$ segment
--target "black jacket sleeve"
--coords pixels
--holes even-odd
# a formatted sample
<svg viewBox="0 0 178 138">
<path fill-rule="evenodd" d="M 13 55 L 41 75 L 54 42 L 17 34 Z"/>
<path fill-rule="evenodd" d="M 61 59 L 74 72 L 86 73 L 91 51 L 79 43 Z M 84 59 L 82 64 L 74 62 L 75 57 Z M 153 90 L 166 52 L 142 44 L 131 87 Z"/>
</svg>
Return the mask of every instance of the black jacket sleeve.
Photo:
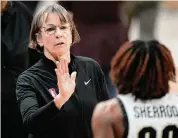
<svg viewBox="0 0 178 138">
<path fill-rule="evenodd" d="M 47 130 L 50 124 L 55 117 L 59 114 L 64 111 L 64 110 L 63 106 L 60 110 L 55 106 L 54 101 L 52 101 L 45 105 L 46 106 L 39 107 L 36 91 L 32 84 L 27 78 L 19 76 L 16 87 L 16 92 L 17 100 L 20 106 L 21 113 L 23 121 L 23 122 L 27 128 L 30 133 L 35 134 L 43 132 Z"/>
</svg>

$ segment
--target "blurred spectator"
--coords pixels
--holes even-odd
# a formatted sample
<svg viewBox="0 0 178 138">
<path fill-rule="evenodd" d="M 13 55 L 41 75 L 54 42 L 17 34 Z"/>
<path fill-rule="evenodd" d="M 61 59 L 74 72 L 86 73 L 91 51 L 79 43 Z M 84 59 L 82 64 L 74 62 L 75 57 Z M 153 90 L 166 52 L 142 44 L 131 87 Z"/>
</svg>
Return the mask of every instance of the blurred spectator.
<svg viewBox="0 0 178 138">
<path fill-rule="evenodd" d="M 35 11 L 37 6 L 40 1 L 19 1 L 25 4 L 28 8 L 32 14 L 33 15 Z"/>
<path fill-rule="evenodd" d="M 27 69 L 28 65 L 28 49 L 29 35 L 31 19 L 31 15 L 30 12 L 25 5 L 20 2 L 16 1 L 2 1 L 1 4 L 1 40 L 1 72 L 2 70 L 1 77 L 1 82 L 2 90 L 1 88 L 2 104 L 1 108 L 2 106 L 1 130 L 2 138 L 26 138 L 27 134 L 23 126 L 22 122 L 19 108 L 16 99 L 15 89 L 17 77 L 18 77 L 20 73 Z"/>
<path fill-rule="evenodd" d="M 157 39 L 163 43 L 165 43 L 171 51 L 173 56 L 176 67 L 178 67 L 178 32 L 178 2 L 172 2 L 172 7 L 170 2 L 161 2 L 158 9 L 158 13 L 156 23 L 155 31 L 154 31 L 156 39 Z M 176 6 L 177 4 L 177 8 L 175 8 Z"/>
<path fill-rule="evenodd" d="M 159 6 L 157 19 L 155 33 L 156 38 L 167 45 L 167 46 L 170 50 L 172 54 L 175 63 L 176 69 L 176 77 L 177 83 L 170 82 L 170 91 L 173 92 L 177 92 L 178 94 L 178 32 L 178 2 L 176 1 L 164 1 L 166 2 L 161 2 Z"/>
<path fill-rule="evenodd" d="M 138 38 L 142 40 L 150 40 L 155 39 L 154 32 L 156 20 L 158 8 L 158 3 L 160 2 L 154 1 L 128 1 L 130 2 L 126 2 L 126 4 L 124 6 L 125 10 L 127 13 L 129 17 L 130 27 L 130 33 L 133 34 L 137 34 Z M 140 29 L 135 29 L 135 26 L 136 26 L 138 28 Z M 133 24 L 135 25 L 134 27 Z"/>
<path fill-rule="evenodd" d="M 101 66 L 105 74 L 108 88 L 111 97 L 115 97 L 115 86 L 113 86 L 110 80 L 109 74 L 110 68 L 110 62 L 115 53 L 119 48 L 121 44 L 125 42 L 128 38 L 127 37 L 127 26 L 124 26 L 120 16 L 121 14 L 121 9 L 123 2 L 118 2 L 116 1 L 112 2 L 104 1 L 106 2 L 100 1 L 89 1 L 81 2 L 83 1 L 77 2 L 78 1 L 72 2 L 71 2 L 64 1 L 60 2 L 63 6 L 73 13 L 73 17 L 80 35 L 81 37 L 81 41 L 73 46 L 72 48 L 72 52 L 76 55 L 78 55 L 90 57 L 96 60 Z"/>
</svg>

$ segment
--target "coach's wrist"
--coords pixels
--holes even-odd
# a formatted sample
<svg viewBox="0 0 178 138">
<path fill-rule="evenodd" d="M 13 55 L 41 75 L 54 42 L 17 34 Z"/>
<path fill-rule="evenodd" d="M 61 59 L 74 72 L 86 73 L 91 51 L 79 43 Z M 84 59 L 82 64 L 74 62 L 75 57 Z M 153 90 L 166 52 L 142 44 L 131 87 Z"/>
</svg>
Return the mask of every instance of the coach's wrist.
<svg viewBox="0 0 178 138">
<path fill-rule="evenodd" d="M 66 103 L 67 99 L 64 98 L 59 95 L 57 95 L 54 99 L 55 106 L 59 109 L 61 109 L 62 106 Z"/>
</svg>

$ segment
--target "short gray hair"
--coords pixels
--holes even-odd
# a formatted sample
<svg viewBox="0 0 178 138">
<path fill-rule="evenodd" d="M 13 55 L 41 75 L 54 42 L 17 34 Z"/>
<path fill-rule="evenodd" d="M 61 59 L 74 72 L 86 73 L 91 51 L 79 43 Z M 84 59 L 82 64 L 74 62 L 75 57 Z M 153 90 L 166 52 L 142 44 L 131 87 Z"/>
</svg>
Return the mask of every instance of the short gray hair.
<svg viewBox="0 0 178 138">
<path fill-rule="evenodd" d="M 36 39 L 36 35 L 40 30 L 42 26 L 43 21 L 42 18 L 46 13 L 47 15 L 47 16 L 51 13 L 56 13 L 58 14 L 60 19 L 62 23 L 69 23 L 71 26 L 72 40 L 72 44 L 76 43 L 80 41 L 80 37 L 77 30 L 73 20 L 71 16 L 67 11 L 65 8 L 58 4 L 48 4 L 42 7 L 39 8 L 41 9 L 38 9 L 34 16 L 31 26 L 30 37 L 30 42 L 29 47 L 34 49 L 38 49 L 38 44 Z"/>
</svg>

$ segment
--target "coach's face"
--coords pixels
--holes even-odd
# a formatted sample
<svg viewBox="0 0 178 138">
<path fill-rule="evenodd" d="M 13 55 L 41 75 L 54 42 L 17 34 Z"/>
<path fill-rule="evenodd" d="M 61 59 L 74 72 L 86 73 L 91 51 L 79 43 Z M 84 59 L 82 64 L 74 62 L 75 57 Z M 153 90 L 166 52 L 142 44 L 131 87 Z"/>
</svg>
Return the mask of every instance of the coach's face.
<svg viewBox="0 0 178 138">
<path fill-rule="evenodd" d="M 38 39 L 38 44 L 42 46 L 44 46 L 44 53 L 50 54 L 51 55 L 56 58 L 57 58 L 66 54 L 70 52 L 70 47 L 72 43 L 72 39 L 71 28 L 70 24 L 66 22 L 67 23 L 62 23 L 58 14 L 56 13 L 51 13 L 47 15 L 46 13 L 44 16 L 44 21 L 41 30 L 41 34 Z"/>
</svg>

